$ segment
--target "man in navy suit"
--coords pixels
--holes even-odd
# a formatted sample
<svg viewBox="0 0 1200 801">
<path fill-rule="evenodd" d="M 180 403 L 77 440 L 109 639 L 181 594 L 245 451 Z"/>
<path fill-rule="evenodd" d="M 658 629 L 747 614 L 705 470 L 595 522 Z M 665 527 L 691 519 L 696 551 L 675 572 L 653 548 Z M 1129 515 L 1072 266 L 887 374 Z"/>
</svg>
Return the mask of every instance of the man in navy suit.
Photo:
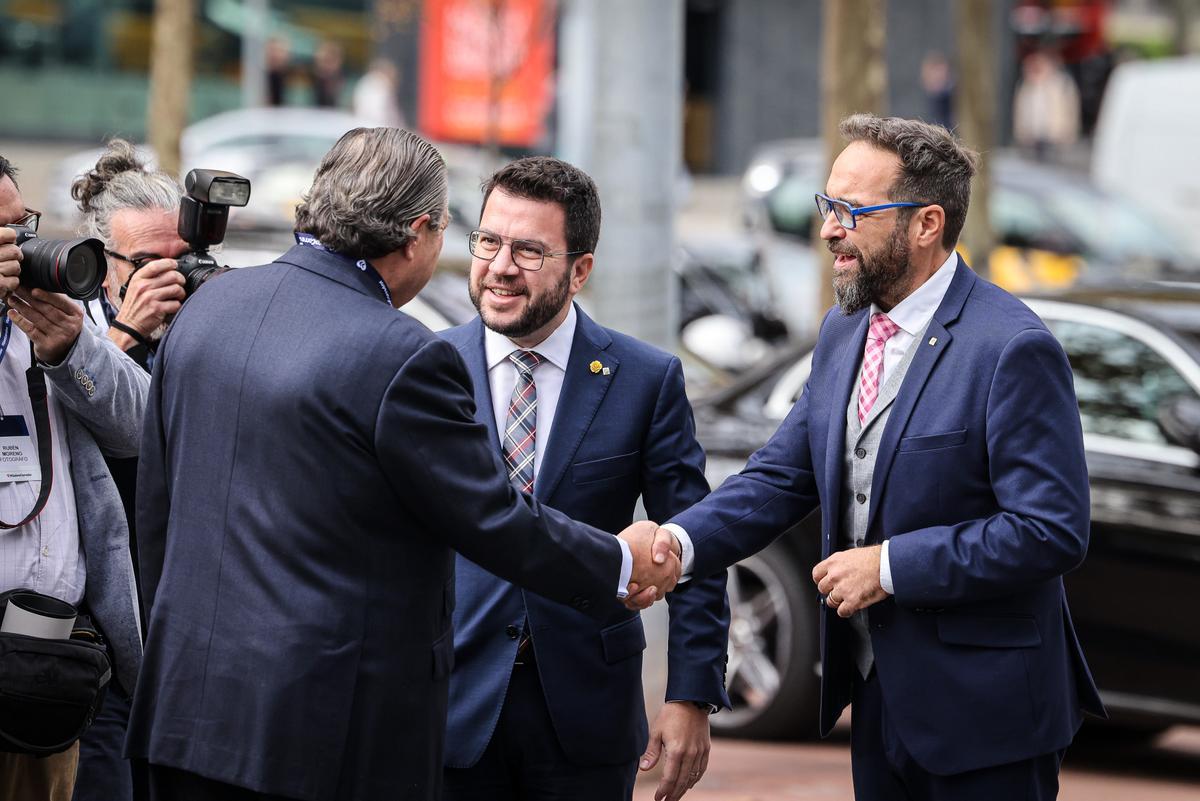
<svg viewBox="0 0 1200 801">
<path fill-rule="evenodd" d="M 469 290 L 480 317 L 443 335 L 458 348 L 473 378 L 477 420 L 488 427 L 495 450 L 506 456 L 514 486 L 578 520 L 615 533 L 630 525 L 639 495 L 651 519 L 665 519 L 700 500 L 709 490 L 678 358 L 597 324 L 572 302 L 591 274 L 601 219 L 599 196 L 591 178 L 574 166 L 550 157 L 529 157 L 502 168 L 485 183 L 480 227 L 469 236 L 473 259 Z M 640 617 L 613 600 L 601 620 L 519 588 L 459 555 L 455 622 L 455 669 L 451 677 L 445 798 L 449 801 L 617 800 L 631 798 L 638 762 L 648 739 L 641 680 L 642 653 L 646 642 Z M 723 685 L 729 616 L 724 571 L 699 581 L 686 593 L 671 596 L 667 702 L 655 720 L 642 767 L 649 768 L 665 753 L 665 770 L 657 796 L 675 801 L 704 774 L 709 746 L 708 713 L 729 704 Z"/>
<path fill-rule="evenodd" d="M 410 300 L 433 273 L 448 218 L 445 163 L 433 147 L 409 131 L 381 128 L 351 130 L 327 154 L 297 215 L 297 246 L 270 265 L 232 272 L 206 285 L 185 303 L 158 352 L 140 453 L 137 506 L 142 589 L 150 623 L 128 731 L 127 755 L 149 761 L 152 794 L 159 800 L 300 798 L 309 801 L 432 801 L 440 797 L 448 678 L 453 659 L 454 547 L 504 577 L 601 619 L 628 581 L 670 589 L 677 565 L 653 575 L 649 567 L 652 532 L 640 527 L 617 538 L 572 520 L 513 490 L 486 428 L 476 422 L 469 374 L 455 349 L 396 308 Z"/>
<path fill-rule="evenodd" d="M 835 162 L 817 205 L 824 219 L 821 235 L 835 255 L 834 284 L 838 306 L 824 318 L 806 388 L 779 430 L 736 477 L 661 529 L 655 555 L 674 545 L 682 549 L 685 575 L 705 576 L 761 549 L 819 504 L 823 520 L 823 558 L 812 574 L 826 606 L 821 625 L 822 667 L 821 729 L 826 733 L 851 702 L 853 775 L 859 799 L 1047 799 L 1056 796 L 1059 763 L 1085 712 L 1104 713 L 1071 623 L 1061 577 L 1084 559 L 1089 535 L 1089 487 L 1071 371 L 1063 350 L 1037 317 L 1015 297 L 976 276 L 954 251 L 966 214 L 976 157 L 943 128 L 909 120 L 855 114 L 840 126 L 848 145 Z"/>
</svg>

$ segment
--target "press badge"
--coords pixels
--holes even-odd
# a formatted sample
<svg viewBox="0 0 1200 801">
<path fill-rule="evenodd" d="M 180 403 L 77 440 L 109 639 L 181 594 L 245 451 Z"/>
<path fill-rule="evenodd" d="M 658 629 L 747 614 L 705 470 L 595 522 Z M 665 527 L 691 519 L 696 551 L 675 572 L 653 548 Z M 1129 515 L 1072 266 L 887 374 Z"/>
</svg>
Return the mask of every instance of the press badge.
<svg viewBox="0 0 1200 801">
<path fill-rule="evenodd" d="M 37 451 L 33 443 L 25 420 L 22 415 L 0 416 L 0 482 L 17 482 L 40 481 L 42 477 Z"/>
</svg>

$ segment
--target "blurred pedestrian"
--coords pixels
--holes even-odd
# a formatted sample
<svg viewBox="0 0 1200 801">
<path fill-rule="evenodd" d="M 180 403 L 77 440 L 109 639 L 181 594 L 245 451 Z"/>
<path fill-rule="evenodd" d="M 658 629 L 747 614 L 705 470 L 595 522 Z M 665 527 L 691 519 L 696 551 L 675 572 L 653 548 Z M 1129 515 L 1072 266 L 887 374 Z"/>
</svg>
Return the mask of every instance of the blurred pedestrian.
<svg viewBox="0 0 1200 801">
<path fill-rule="evenodd" d="M 268 104 L 272 106 L 281 106 L 285 104 L 288 85 L 291 79 L 293 68 L 290 44 L 286 39 L 276 37 L 270 40 L 266 47 L 266 64 L 267 98 Z"/>
<path fill-rule="evenodd" d="M 405 119 L 399 105 L 398 95 L 400 83 L 399 69 L 394 62 L 386 58 L 376 58 L 371 63 L 367 72 L 363 74 L 354 87 L 352 99 L 353 113 L 365 123 L 378 126 L 402 128 L 406 127 Z"/>
<path fill-rule="evenodd" d="M 924 57 L 921 67 L 921 84 L 925 94 L 927 103 L 927 121 L 940 125 L 950 130 L 954 130 L 954 100 L 955 84 L 951 66 L 945 55 L 939 51 L 930 51 Z"/>
<path fill-rule="evenodd" d="M 318 46 L 314 54 L 309 74 L 313 95 L 313 104 L 319 107 L 334 108 L 340 106 L 344 80 L 343 67 L 344 57 L 341 45 L 331 40 L 324 40 Z"/>
<path fill-rule="evenodd" d="M 1036 159 L 1045 160 L 1059 156 L 1063 150 L 1077 143 L 1079 138 L 1081 107 L 1079 92 L 1074 80 L 1063 68 L 1058 57 L 1048 51 L 1040 50 L 1028 54 L 1022 64 L 1022 78 L 1015 95 L 1013 113 L 1014 137 L 1017 143 L 1031 152 Z"/>
</svg>

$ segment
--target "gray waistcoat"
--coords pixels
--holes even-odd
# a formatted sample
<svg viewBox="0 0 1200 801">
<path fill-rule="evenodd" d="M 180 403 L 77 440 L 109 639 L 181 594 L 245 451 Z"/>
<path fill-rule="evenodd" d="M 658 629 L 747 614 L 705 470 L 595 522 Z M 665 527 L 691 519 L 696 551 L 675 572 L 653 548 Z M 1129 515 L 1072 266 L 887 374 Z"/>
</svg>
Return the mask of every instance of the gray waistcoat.
<svg viewBox="0 0 1200 801">
<path fill-rule="evenodd" d="M 885 374 L 876 402 L 861 425 L 858 418 L 858 389 L 861 385 L 861 365 L 847 411 L 846 448 L 843 457 L 842 511 L 839 549 L 865 546 L 870 507 L 873 475 L 879 447 L 892 405 L 919 344 L 924 338 L 924 329 L 914 340 L 897 366 Z M 854 635 L 854 657 L 856 665 L 864 678 L 869 674 L 873 659 L 866 610 L 856 613 L 850 620 Z"/>
</svg>

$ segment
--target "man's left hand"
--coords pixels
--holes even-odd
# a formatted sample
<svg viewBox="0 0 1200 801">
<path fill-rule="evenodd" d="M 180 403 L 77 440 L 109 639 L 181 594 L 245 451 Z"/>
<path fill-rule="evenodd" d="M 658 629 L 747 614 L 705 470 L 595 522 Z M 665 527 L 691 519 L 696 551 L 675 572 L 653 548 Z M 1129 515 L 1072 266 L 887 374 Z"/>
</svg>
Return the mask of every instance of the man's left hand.
<svg viewBox="0 0 1200 801">
<path fill-rule="evenodd" d="M 45 364 L 54 365 L 60 364 L 74 345 L 82 329 L 83 321 L 83 310 L 78 304 L 63 295 L 39 289 L 18 288 L 10 297 L 9 316 L 32 341 L 36 358 Z"/>
<path fill-rule="evenodd" d="M 650 731 L 649 744 L 639 763 L 640 770 L 645 771 L 652 769 L 665 751 L 664 773 L 654 794 L 655 801 L 677 801 L 700 780 L 707 768 L 711 742 L 707 712 L 688 702 L 667 702 L 660 710 Z"/>
<path fill-rule="evenodd" d="M 871 547 L 853 548 L 837 552 L 816 565 L 812 574 L 820 593 L 826 596 L 826 603 L 837 611 L 839 617 L 848 618 L 857 612 L 885 599 L 888 595 L 880 583 L 880 567 L 882 546 L 876 545 Z"/>
</svg>

